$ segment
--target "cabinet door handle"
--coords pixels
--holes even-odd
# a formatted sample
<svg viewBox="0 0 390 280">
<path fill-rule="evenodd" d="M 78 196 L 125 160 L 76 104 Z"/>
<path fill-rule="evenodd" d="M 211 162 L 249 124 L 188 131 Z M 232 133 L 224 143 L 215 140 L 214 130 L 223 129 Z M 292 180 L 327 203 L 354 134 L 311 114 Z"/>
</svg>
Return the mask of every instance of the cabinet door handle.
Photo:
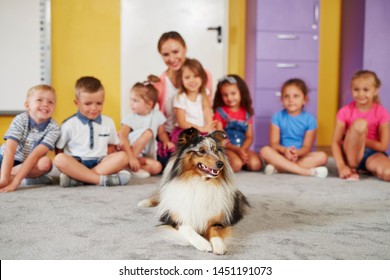
<svg viewBox="0 0 390 280">
<path fill-rule="evenodd" d="M 277 39 L 284 40 L 295 40 L 299 38 L 299 36 L 298 35 L 290 34 L 278 34 L 277 37 Z"/>
<path fill-rule="evenodd" d="M 299 65 L 298 64 L 292 63 L 278 63 L 277 62 L 276 67 L 281 68 L 295 68 Z"/>
<path fill-rule="evenodd" d="M 314 8 L 314 17 L 312 27 L 312 29 L 317 29 L 319 18 L 319 4 L 317 3 L 315 3 Z"/>
</svg>

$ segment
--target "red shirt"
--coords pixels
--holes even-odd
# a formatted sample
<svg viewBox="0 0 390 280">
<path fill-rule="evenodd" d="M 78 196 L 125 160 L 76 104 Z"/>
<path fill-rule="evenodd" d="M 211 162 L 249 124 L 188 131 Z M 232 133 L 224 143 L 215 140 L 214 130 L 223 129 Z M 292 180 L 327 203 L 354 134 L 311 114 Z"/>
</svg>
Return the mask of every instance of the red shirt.
<svg viewBox="0 0 390 280">
<path fill-rule="evenodd" d="M 232 111 L 229 107 L 225 106 L 222 107 L 222 108 L 229 117 L 231 119 L 245 121 L 246 119 L 246 110 L 242 107 L 237 111 Z M 214 114 L 213 119 L 219 121 L 217 122 L 221 122 L 224 129 L 226 127 L 227 121 L 223 119 L 221 115 L 216 111 Z M 251 116 L 249 120 L 249 124 L 253 125 L 253 117 Z"/>
</svg>

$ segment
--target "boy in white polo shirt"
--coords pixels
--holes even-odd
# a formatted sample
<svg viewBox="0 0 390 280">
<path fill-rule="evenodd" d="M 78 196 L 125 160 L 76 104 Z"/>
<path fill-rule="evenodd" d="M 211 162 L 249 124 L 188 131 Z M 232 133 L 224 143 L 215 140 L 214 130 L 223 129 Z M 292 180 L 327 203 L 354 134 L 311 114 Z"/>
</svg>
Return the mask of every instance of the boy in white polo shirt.
<svg viewBox="0 0 390 280">
<path fill-rule="evenodd" d="M 45 175 L 52 169 L 52 160 L 47 156 L 48 150 L 54 150 L 56 142 L 60 134 L 60 129 L 58 125 L 52 118 L 55 109 L 56 99 L 55 89 L 48 85 L 38 85 L 29 89 L 25 103 L 26 112 L 21 113 L 14 118 L 9 128 L 4 137 L 7 142 L 0 147 L 0 168 L 1 172 L 0 179 L 0 192 L 8 192 L 16 190 L 23 180 L 27 185 L 44 184 L 51 183 L 51 178 Z"/>
<path fill-rule="evenodd" d="M 99 80 L 93 77 L 82 77 L 76 81 L 75 90 L 75 98 L 74 102 L 78 108 L 78 112 L 64 121 L 61 127 L 61 136 L 56 145 L 57 149 L 57 154 L 54 159 L 54 163 L 60 171 L 60 186 L 65 187 L 75 186 L 85 184 L 107 186 L 122 185 L 126 185 L 129 181 L 131 177 L 130 172 L 123 170 L 128 164 L 127 154 L 122 151 L 118 152 L 108 153 L 114 146 L 119 144 L 115 126 L 113 120 L 109 117 L 101 114 L 104 102 L 104 90 L 103 86 Z"/>
</svg>

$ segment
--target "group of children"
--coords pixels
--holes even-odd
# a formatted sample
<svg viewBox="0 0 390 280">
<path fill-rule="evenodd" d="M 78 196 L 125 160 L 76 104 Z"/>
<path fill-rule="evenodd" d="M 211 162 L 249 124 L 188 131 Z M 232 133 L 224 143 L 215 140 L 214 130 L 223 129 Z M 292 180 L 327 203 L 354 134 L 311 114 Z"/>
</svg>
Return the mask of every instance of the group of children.
<svg viewBox="0 0 390 280">
<path fill-rule="evenodd" d="M 264 174 L 288 173 L 325 178 L 329 172 L 326 167 L 327 155 L 323 152 L 313 151 L 317 125 L 315 117 L 303 109 L 308 100 L 308 88 L 302 79 L 290 79 L 283 84 L 281 91 L 281 101 L 284 109 L 273 115 L 270 126 L 270 142 L 257 153 L 250 149 L 254 139 L 253 124 L 254 111 L 248 88 L 244 80 L 237 75 L 226 75 L 219 80 L 214 97 L 207 87 L 207 74 L 198 60 L 187 58 L 180 70 L 180 87 L 171 104 L 175 119 L 175 127 L 167 132 L 165 125 L 168 118 L 157 108 L 158 92 L 154 85 L 160 79 L 151 75 L 146 82 L 135 84 L 130 91 L 130 104 L 133 113 L 122 120 L 120 132 L 116 131 L 113 120 L 101 114 L 104 102 L 104 88 L 100 81 L 93 77 L 83 77 L 77 80 L 75 87 L 75 103 L 78 109 L 77 113 L 65 120 L 60 128 L 52 118 L 56 101 L 56 93 L 52 87 L 45 85 L 35 86 L 29 90 L 25 104 L 26 112 L 15 117 L 4 138 L 6 142 L 0 147 L 0 192 L 14 191 L 24 180 L 26 184 L 50 183 L 50 178 L 46 175 L 55 164 L 60 172 L 60 186 L 67 187 L 85 184 L 108 186 L 128 184 L 131 176 L 144 177 L 160 174 L 164 166 L 157 158 L 158 153 L 172 154 L 180 131 L 192 126 L 205 133 L 216 129 L 225 130 L 230 141 L 226 144 L 225 149 L 233 170 L 237 172 L 243 168 L 252 171 L 259 171 L 264 167 Z M 390 181 L 390 160 L 386 153 L 389 142 L 389 114 L 381 104 L 378 97 L 380 81 L 373 71 L 361 70 L 351 78 L 351 90 L 354 101 L 339 110 L 332 143 L 332 151 L 340 177 L 349 180 L 359 180 L 359 173 L 368 172 L 385 181 Z M 56 154 L 53 161 L 47 156 L 47 152 L 55 148 Z"/>
</svg>

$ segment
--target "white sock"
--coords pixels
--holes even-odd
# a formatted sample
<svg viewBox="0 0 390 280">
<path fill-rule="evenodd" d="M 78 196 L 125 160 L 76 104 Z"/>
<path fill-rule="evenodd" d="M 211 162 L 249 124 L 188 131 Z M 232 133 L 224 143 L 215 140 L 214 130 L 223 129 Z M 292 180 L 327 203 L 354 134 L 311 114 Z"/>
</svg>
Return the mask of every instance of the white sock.
<svg viewBox="0 0 390 280">
<path fill-rule="evenodd" d="M 107 176 L 105 175 L 100 175 L 99 180 L 99 184 L 100 186 L 104 186 L 107 179 Z"/>
</svg>

